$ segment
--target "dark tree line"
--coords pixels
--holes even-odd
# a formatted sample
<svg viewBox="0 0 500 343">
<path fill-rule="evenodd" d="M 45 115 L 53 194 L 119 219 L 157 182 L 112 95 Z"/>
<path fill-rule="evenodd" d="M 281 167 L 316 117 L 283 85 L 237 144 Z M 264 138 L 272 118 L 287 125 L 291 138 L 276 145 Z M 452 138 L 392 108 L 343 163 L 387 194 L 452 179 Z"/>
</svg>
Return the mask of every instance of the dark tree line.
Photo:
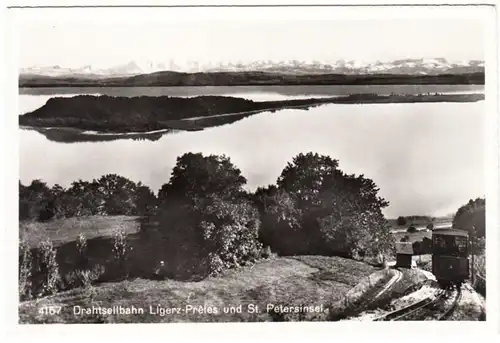
<svg viewBox="0 0 500 343">
<path fill-rule="evenodd" d="M 477 198 L 473 200 L 472 199 L 466 204 L 460 207 L 457 211 L 453 219 L 452 225 L 454 228 L 468 231 L 469 235 L 472 235 L 476 237 L 485 237 L 485 198 Z"/>
<path fill-rule="evenodd" d="M 486 210 L 485 198 L 478 198 L 474 199 L 470 199 L 468 203 L 460 207 L 454 216 L 452 224 L 453 228 L 467 231 L 471 239 L 472 246 L 471 248 L 474 253 L 479 254 L 484 253 L 485 246 L 486 224 L 486 219 L 485 208 Z"/>
<path fill-rule="evenodd" d="M 33 219 L 40 221 L 45 221 L 56 218 L 74 217 L 92 215 L 147 215 L 155 210 L 157 201 L 153 192 L 146 186 L 140 183 L 136 183 L 123 177 L 113 174 L 109 174 L 89 182 L 80 180 L 73 182 L 69 188 L 65 188 L 57 184 L 49 188 L 46 183 L 40 180 L 33 180 L 30 185 L 26 186 L 19 182 L 19 220 Z"/>
<path fill-rule="evenodd" d="M 411 223 L 412 226 L 414 221 L 415 222 L 421 222 L 431 224 L 436 218 L 428 216 L 424 216 L 414 215 L 412 216 L 399 216 L 397 219 L 397 225 L 400 226 L 404 226 L 408 224 L 406 223 Z"/>
</svg>

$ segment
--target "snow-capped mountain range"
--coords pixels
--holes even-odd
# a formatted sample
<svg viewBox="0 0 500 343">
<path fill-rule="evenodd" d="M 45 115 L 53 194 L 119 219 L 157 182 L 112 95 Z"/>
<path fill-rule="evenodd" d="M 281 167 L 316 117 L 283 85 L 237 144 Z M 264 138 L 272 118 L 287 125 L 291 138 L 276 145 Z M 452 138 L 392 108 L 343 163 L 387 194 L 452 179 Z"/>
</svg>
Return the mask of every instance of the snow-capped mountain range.
<svg viewBox="0 0 500 343">
<path fill-rule="evenodd" d="M 422 58 L 418 59 L 403 59 L 384 62 L 380 61 L 370 62 L 365 62 L 357 60 L 317 61 L 303 61 L 293 60 L 276 62 L 262 60 L 249 63 L 210 63 L 190 62 L 180 65 L 171 60 L 168 62 L 134 61 L 108 68 L 96 68 L 89 65 L 77 68 L 66 68 L 59 66 L 36 66 L 20 69 L 20 75 L 30 75 L 59 77 L 63 76 L 96 77 L 119 77 L 146 74 L 162 71 L 193 72 L 221 72 L 256 71 L 292 74 L 323 74 L 327 73 L 338 74 L 395 74 L 418 75 L 455 74 L 478 72 L 484 72 L 484 61 L 477 60 L 463 61 L 449 61 L 443 58 Z"/>
</svg>

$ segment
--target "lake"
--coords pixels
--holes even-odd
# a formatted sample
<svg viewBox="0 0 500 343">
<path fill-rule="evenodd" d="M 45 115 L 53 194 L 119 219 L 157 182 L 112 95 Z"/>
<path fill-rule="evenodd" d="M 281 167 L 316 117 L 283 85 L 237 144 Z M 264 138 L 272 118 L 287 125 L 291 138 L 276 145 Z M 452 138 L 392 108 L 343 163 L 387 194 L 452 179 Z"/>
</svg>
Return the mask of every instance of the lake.
<svg viewBox="0 0 500 343">
<path fill-rule="evenodd" d="M 362 174 L 374 180 L 380 189 L 380 195 L 391 203 L 384 212 L 389 217 L 416 214 L 438 216 L 455 212 L 464 202 L 485 194 L 483 143 L 484 101 L 474 103 L 418 103 L 349 105 L 331 104 L 312 108 L 307 111 L 290 109 L 260 113 L 230 124 L 195 132 L 180 132 L 165 135 L 156 141 L 121 140 L 93 143 L 55 143 L 36 131 L 20 130 L 20 181 L 27 185 L 35 178 L 44 180 L 50 185 L 57 183 L 67 186 L 76 179 L 90 180 L 108 173 L 115 173 L 136 181 L 142 181 L 156 192 L 169 178 L 177 157 L 186 152 L 227 154 L 248 180 L 248 189 L 252 190 L 259 186 L 274 183 L 284 167 L 298 153 L 311 151 L 329 155 L 339 160 L 340 168 L 348 173 Z M 178 87 L 162 87 L 151 92 L 156 95 L 189 96 L 208 94 L 240 96 L 255 100 L 284 99 L 300 97 L 341 95 L 341 90 L 321 88 L 302 87 L 302 91 L 285 87 L 272 88 L 266 93 L 262 87 L 222 87 L 218 89 L 189 90 Z M 52 93 L 43 93 L 40 89 L 36 95 L 20 90 L 19 112 L 24 113 L 43 105 L 48 98 L 55 96 L 72 96 L 74 88 L 56 92 L 53 88 Z M 433 86 L 427 89 L 422 86 L 420 92 L 483 92 L 483 86 L 458 89 L 448 86 Z M 87 89 L 90 94 L 107 94 L 118 91 L 107 89 Z M 394 92 L 395 86 L 376 86 L 380 92 Z M 127 94 L 147 92 L 147 88 L 123 90 Z M 372 85 L 368 92 L 374 92 Z"/>
</svg>

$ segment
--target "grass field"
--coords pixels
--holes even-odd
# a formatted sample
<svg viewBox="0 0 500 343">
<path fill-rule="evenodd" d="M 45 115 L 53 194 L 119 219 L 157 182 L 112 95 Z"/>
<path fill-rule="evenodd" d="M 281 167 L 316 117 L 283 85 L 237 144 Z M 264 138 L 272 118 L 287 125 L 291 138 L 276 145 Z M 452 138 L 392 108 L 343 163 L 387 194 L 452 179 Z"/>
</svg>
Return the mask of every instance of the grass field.
<svg viewBox="0 0 500 343">
<path fill-rule="evenodd" d="M 19 238 L 26 241 L 30 247 L 35 248 L 40 241 L 49 238 L 54 244 L 54 246 L 59 246 L 65 243 L 75 241 L 80 233 L 84 233 L 87 239 L 91 239 L 101 237 L 110 237 L 115 229 L 123 230 L 128 234 L 137 233 L 140 227 L 139 217 L 127 216 L 90 216 L 86 217 L 80 217 L 52 220 L 48 222 L 21 221 L 19 225 Z"/>
<path fill-rule="evenodd" d="M 408 236 L 409 240 L 408 241 L 412 243 L 418 241 L 422 241 L 424 237 L 431 239 L 432 237 L 432 232 L 430 231 L 418 231 L 413 233 L 401 232 L 393 232 L 393 235 L 395 239 L 395 241 L 400 241 L 403 237 Z"/>
<path fill-rule="evenodd" d="M 271 321 L 292 320 L 292 317 L 267 313 L 266 308 L 268 304 L 289 306 L 290 305 L 321 306 L 325 311 L 318 313 L 307 313 L 305 320 L 326 320 L 328 313 L 336 310 L 330 305 L 339 302 L 347 292 L 363 278 L 374 272 L 375 268 L 361 262 L 335 257 L 308 256 L 289 258 L 279 257 L 262 261 L 251 267 L 228 271 L 220 277 L 206 279 L 199 282 L 183 282 L 170 280 L 156 281 L 141 279 L 116 283 L 108 283 L 88 289 L 76 289 L 38 300 L 24 302 L 19 305 L 20 323 L 81 323 L 85 322 L 120 323 L 188 322 Z M 124 308 L 142 308 L 145 313 L 136 315 L 75 315 L 73 305 L 85 307 L 99 306 L 104 307 L 122 306 Z M 156 309 L 158 305 L 163 308 L 180 308 L 185 310 L 187 305 L 205 310 L 217 308 L 217 313 L 189 312 L 170 314 L 161 316 Z M 38 311 L 48 305 L 63 306 L 58 315 L 43 315 Z M 242 306 L 242 313 L 224 313 L 223 308 L 227 306 L 238 306 Z M 259 313 L 250 313 L 247 307 L 251 304 L 259 307 Z"/>
</svg>

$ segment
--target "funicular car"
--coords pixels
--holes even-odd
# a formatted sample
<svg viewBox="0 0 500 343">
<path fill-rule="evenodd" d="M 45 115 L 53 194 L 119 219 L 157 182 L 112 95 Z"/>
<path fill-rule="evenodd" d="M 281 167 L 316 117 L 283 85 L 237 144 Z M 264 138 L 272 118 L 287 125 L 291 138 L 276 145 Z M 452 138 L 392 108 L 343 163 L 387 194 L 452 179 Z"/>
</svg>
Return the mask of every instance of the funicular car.
<svg viewBox="0 0 500 343">
<path fill-rule="evenodd" d="M 443 285 L 448 285 L 453 283 L 458 284 L 469 278 L 469 240 L 467 231 L 452 229 L 434 229 L 432 235 L 432 272 L 435 276 L 437 281 Z"/>
</svg>

